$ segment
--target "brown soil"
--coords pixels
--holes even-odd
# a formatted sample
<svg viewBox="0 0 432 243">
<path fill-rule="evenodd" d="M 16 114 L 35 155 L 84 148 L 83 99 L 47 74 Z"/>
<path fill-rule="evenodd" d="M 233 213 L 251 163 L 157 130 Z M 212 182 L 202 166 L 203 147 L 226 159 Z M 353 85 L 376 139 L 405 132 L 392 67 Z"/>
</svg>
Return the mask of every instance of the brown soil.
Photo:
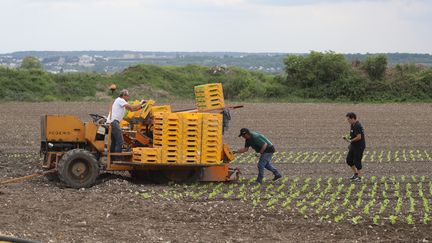
<svg viewBox="0 0 432 243">
<path fill-rule="evenodd" d="M 376 226 L 369 222 L 354 225 L 349 223 L 331 223 L 313 218 L 305 218 L 296 211 L 270 210 L 264 207 L 253 208 L 251 204 L 236 200 L 195 200 L 160 196 L 166 191 L 172 191 L 173 185 L 155 185 L 131 180 L 126 172 L 114 175 L 106 174 L 101 177 L 97 185 L 91 188 L 78 190 L 65 188 L 59 182 L 48 182 L 44 177 L 17 184 L 0 186 L 0 235 L 9 235 L 46 242 L 241 242 L 264 242 L 277 241 L 288 242 L 359 241 L 363 242 L 378 241 L 426 242 L 432 240 L 431 226 L 418 223 L 413 226 L 403 222 Z M 383 149 L 394 150 L 400 148 L 422 149 L 430 147 L 430 128 L 429 123 L 432 119 L 432 105 L 426 104 L 347 105 L 343 104 L 246 104 L 246 108 L 233 111 L 230 130 L 224 137 L 225 141 L 235 148 L 243 144 L 242 139 L 237 137 L 239 128 L 248 127 L 267 135 L 275 144 L 279 151 L 344 151 L 347 145 L 339 138 L 349 130 L 344 116 L 347 111 L 355 111 L 366 129 L 368 150 Z M 109 104 L 95 103 L 0 103 L 0 111 L 3 116 L 0 122 L 0 180 L 26 175 L 39 170 L 40 159 L 38 155 L 40 116 L 47 113 L 76 115 L 88 121 L 88 113 L 105 113 Z M 287 163 L 275 165 L 288 177 L 349 177 L 350 171 L 343 162 L 335 163 Z M 409 162 L 393 162 L 386 163 L 365 163 L 367 175 L 418 175 L 425 175 L 429 183 L 432 170 L 430 161 Z M 234 164 L 243 171 L 242 177 L 253 179 L 256 175 L 256 163 Z M 177 104 L 176 109 L 192 107 L 192 104 Z M 141 197 L 142 192 L 154 195 L 147 199 Z"/>
</svg>

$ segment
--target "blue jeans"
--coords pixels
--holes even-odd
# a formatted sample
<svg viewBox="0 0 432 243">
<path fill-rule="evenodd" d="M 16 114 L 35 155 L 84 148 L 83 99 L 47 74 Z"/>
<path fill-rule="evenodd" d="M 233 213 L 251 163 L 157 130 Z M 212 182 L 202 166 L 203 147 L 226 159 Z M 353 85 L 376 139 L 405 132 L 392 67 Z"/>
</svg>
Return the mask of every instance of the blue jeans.
<svg viewBox="0 0 432 243">
<path fill-rule="evenodd" d="M 111 134 L 111 140 L 110 151 L 113 152 L 122 152 L 123 138 L 122 132 L 118 121 L 116 120 L 114 120 L 111 124 L 111 129 L 112 127 Z M 111 159 L 118 159 L 118 157 L 113 155 Z"/>
<path fill-rule="evenodd" d="M 264 175 L 264 169 L 266 169 L 272 172 L 275 176 L 279 176 L 280 174 L 277 169 L 272 166 L 271 161 L 273 154 L 274 153 L 265 153 L 261 155 L 258 164 L 258 173 L 257 182 L 262 183 Z"/>
</svg>

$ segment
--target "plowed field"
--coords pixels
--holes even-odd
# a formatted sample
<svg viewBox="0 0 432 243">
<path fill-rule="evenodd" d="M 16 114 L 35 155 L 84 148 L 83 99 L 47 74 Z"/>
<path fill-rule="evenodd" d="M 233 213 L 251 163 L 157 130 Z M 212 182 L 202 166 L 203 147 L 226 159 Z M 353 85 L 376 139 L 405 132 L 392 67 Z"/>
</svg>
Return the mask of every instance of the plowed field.
<svg viewBox="0 0 432 243">
<path fill-rule="evenodd" d="M 246 127 L 264 134 L 275 144 L 274 164 L 283 174 L 284 178 L 272 183 L 270 172 L 266 172 L 267 179 L 261 187 L 252 183 L 257 173 L 257 159 L 252 153 L 238 156 L 232 165 L 239 168 L 242 172 L 240 181 L 233 183 L 209 183 L 156 185 L 132 180 L 128 173 L 103 174 L 95 187 L 80 190 L 65 188 L 60 182 L 50 182 L 44 178 L 38 178 L 21 183 L 0 186 L 0 234 L 45 242 L 251 242 L 358 241 L 362 242 L 383 241 L 414 241 L 427 242 L 432 240 L 431 224 L 432 184 L 431 176 L 432 168 L 432 132 L 430 122 L 432 118 L 432 104 L 420 104 L 348 105 L 344 104 L 245 104 L 245 108 L 233 111 L 230 129 L 224 136 L 224 141 L 234 148 L 242 147 L 244 140 L 237 137 L 240 127 Z M 2 103 L 0 107 L 1 116 L 0 123 L 0 180 L 27 175 L 39 170 L 39 136 L 40 116 L 44 114 L 65 114 L 76 115 L 85 120 L 90 120 L 89 113 L 105 114 L 110 104 L 96 103 Z M 344 116 L 347 111 L 356 111 L 365 129 L 367 147 L 364 158 L 365 176 L 361 183 L 352 183 L 347 179 L 352 175 L 345 161 L 347 143 L 340 138 L 350 130 Z M 192 104 L 175 104 L 174 109 L 192 108 Z"/>
</svg>

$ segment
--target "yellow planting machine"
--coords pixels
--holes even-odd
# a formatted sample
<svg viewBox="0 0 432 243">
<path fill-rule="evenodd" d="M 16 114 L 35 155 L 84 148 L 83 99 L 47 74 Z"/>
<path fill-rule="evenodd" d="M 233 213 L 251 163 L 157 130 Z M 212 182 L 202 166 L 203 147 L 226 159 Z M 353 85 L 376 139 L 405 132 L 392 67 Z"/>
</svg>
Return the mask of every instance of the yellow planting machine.
<svg viewBox="0 0 432 243">
<path fill-rule="evenodd" d="M 111 125 L 106 124 L 103 116 L 91 114 L 92 122 L 82 122 L 78 117 L 66 115 L 46 115 L 41 118 L 41 153 L 44 158 L 42 165 L 43 169 L 53 171 L 49 176 L 58 176 L 60 180 L 68 186 L 73 188 L 90 187 L 95 183 L 101 171 L 129 171 L 132 177 L 149 179 L 158 182 L 174 181 L 179 182 L 204 181 L 229 181 L 238 179 L 239 171 L 235 168 L 229 168 L 228 164 L 233 158 L 232 152 L 227 144 L 223 143 L 222 135 L 223 123 L 222 111 L 226 108 L 239 108 L 237 107 L 225 107 L 222 88 L 222 84 L 208 84 L 195 87 L 196 109 L 173 112 L 170 106 L 156 106 L 154 101 L 148 100 L 146 104 L 141 110 L 134 112 L 127 112 L 120 124 L 123 132 L 124 143 L 122 152 L 114 153 L 110 151 L 111 137 Z"/>
</svg>

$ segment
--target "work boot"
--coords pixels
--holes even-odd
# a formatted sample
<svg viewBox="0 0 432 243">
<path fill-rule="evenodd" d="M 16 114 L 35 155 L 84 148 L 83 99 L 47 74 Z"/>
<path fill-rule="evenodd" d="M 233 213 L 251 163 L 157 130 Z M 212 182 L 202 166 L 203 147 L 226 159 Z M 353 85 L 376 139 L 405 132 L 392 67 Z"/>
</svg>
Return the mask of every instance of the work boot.
<svg viewBox="0 0 432 243">
<path fill-rule="evenodd" d="M 359 183 L 361 183 L 362 180 L 360 179 L 362 178 L 357 176 L 356 178 L 352 180 L 352 182 Z"/>
<path fill-rule="evenodd" d="M 357 173 L 356 175 L 355 173 L 353 176 L 348 179 L 352 180 L 356 180 L 358 177 Z"/>
<path fill-rule="evenodd" d="M 274 176 L 273 181 L 275 181 L 283 177 L 281 176 L 283 175 L 278 174 Z"/>
</svg>

